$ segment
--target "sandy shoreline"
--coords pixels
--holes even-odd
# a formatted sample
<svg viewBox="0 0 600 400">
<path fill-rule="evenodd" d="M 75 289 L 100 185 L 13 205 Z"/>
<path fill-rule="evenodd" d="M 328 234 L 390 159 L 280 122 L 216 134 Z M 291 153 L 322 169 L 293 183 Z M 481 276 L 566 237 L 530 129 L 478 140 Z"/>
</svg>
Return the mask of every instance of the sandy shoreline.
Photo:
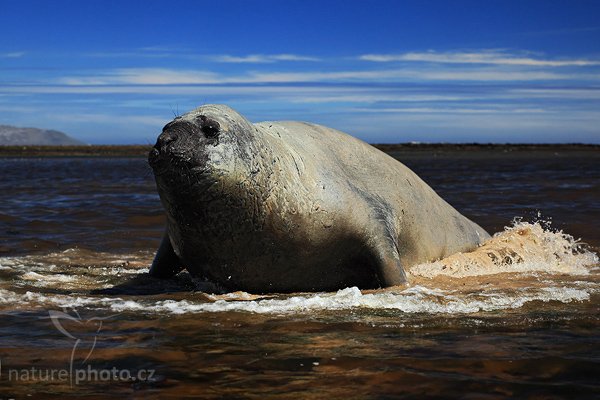
<svg viewBox="0 0 600 400">
<path fill-rule="evenodd" d="M 431 144 L 419 143 L 402 143 L 398 144 L 372 144 L 386 153 L 397 153 L 423 155 L 430 153 L 434 155 L 484 153 L 488 154 L 523 153 L 547 153 L 573 152 L 600 153 L 600 145 L 582 144 L 458 144 L 435 143 Z M 152 145 L 88 145 L 86 146 L 0 146 L 0 157 L 146 157 Z"/>
</svg>

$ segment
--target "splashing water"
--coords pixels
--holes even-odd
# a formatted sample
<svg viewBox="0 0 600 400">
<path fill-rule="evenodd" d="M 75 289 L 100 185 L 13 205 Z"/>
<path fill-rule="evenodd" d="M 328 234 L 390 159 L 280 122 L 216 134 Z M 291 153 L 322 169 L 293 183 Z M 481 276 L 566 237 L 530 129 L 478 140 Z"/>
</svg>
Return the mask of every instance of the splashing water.
<svg viewBox="0 0 600 400">
<path fill-rule="evenodd" d="M 525 273 L 544 272 L 550 274 L 589 275 L 589 267 L 598 263 L 598 256 L 585 248 L 571 236 L 560 231 L 556 232 L 543 228 L 540 222 L 531 223 L 515 220 L 512 226 L 506 227 L 504 231 L 497 233 L 480 247 L 470 253 L 458 253 L 438 261 L 420 264 L 410 268 L 410 274 L 417 276 L 431 278 L 442 275 L 459 278 L 506 273 Z"/>
<path fill-rule="evenodd" d="M 198 283 L 186 273 L 180 274 L 176 280 L 167 283 L 150 279 L 139 284 L 158 295 L 141 297 L 118 291 L 111 296 L 90 294 L 95 290 L 108 289 L 146 273 L 151 254 L 145 253 L 124 256 L 73 250 L 42 256 L 0 258 L 0 270 L 7 279 L 3 281 L 0 291 L 0 303 L 7 309 L 26 309 L 44 307 L 82 307 L 120 312 L 164 313 L 171 314 L 227 312 L 246 312 L 266 314 L 300 314 L 325 312 L 335 310 L 393 310 L 404 313 L 471 313 L 519 308 L 534 301 L 555 301 L 564 303 L 589 300 L 591 294 L 598 292 L 598 256 L 585 248 L 570 235 L 545 229 L 538 223 L 516 221 L 471 253 L 458 253 L 438 261 L 420 264 L 409 269 L 409 286 L 361 292 L 358 288 L 348 288 L 332 293 L 319 293 L 288 295 L 258 296 L 243 292 L 215 295 L 198 292 Z"/>
</svg>

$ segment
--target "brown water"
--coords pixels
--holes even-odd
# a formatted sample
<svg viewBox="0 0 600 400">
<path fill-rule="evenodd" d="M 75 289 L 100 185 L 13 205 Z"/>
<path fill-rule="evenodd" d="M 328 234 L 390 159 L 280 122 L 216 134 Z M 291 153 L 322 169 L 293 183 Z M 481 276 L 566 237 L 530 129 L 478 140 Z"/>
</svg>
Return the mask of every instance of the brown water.
<svg viewBox="0 0 600 400">
<path fill-rule="evenodd" d="M 0 159 L 0 399 L 9 398 L 373 398 L 600 398 L 600 266 L 594 252 L 600 248 L 600 154 L 596 151 L 498 153 L 499 152 L 403 153 L 395 154 L 459 210 L 498 236 L 475 252 L 412 268 L 409 272 L 410 286 L 365 292 L 352 287 L 332 293 L 256 296 L 245 292 L 216 296 L 196 290 L 201 285 L 184 272 L 168 282 L 157 282 L 144 276 L 162 233 L 163 215 L 150 170 L 141 158 L 80 158 Z M 586 251 L 572 236 L 590 244 Z M 514 217 L 524 217 L 524 221 L 513 223 Z"/>
</svg>

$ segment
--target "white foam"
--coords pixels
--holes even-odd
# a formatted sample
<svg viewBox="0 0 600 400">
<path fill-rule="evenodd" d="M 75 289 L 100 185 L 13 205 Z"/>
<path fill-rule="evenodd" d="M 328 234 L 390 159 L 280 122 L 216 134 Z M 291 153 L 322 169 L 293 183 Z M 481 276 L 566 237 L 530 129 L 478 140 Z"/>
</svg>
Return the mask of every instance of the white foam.
<svg viewBox="0 0 600 400">
<path fill-rule="evenodd" d="M 14 272 L 16 276 L 12 278 L 17 285 L 24 283 L 31 286 L 77 290 L 79 289 L 102 288 L 107 286 L 105 277 L 132 276 L 148 272 L 147 263 L 143 255 L 116 255 L 107 253 L 87 252 L 77 249 L 68 249 L 62 252 L 43 255 L 36 255 L 9 257 L 0 257 L 0 270 Z"/>
<path fill-rule="evenodd" d="M 116 311 L 142 310 L 175 314 L 213 312 L 249 312 L 263 314 L 302 314 L 325 311 L 371 309 L 388 309 L 408 313 L 439 313 L 456 314 L 519 308 L 530 301 L 558 301 L 564 303 L 589 300 L 590 296 L 586 290 L 563 287 L 554 287 L 537 290 L 518 296 L 507 296 L 503 293 L 493 293 L 483 296 L 456 296 L 437 290 L 417 286 L 397 293 L 383 292 L 363 294 L 357 287 L 344 289 L 335 293 L 295 296 L 285 299 L 267 299 L 251 301 L 231 301 L 221 300 L 211 303 L 194 303 L 186 300 L 178 301 L 167 300 L 145 305 L 135 301 L 115 302 L 110 305 L 111 310 Z"/>
<path fill-rule="evenodd" d="M 68 275 L 60 274 L 50 274 L 42 275 L 35 272 L 31 271 L 23 274 L 20 278 L 26 280 L 39 282 L 39 286 L 46 286 L 45 283 L 70 283 L 78 281 L 78 277 Z"/>
<path fill-rule="evenodd" d="M 119 276 L 122 275 L 137 275 L 143 273 L 147 273 L 149 272 L 149 268 L 127 268 L 119 266 L 115 267 L 111 267 L 106 269 L 106 274 L 111 275 Z"/>
<path fill-rule="evenodd" d="M 21 300 L 21 296 L 14 292 L 4 289 L 0 289 L 0 304 L 19 304 L 20 300 Z"/>
<path fill-rule="evenodd" d="M 103 309 L 109 309 L 116 312 L 126 312 L 130 311 L 152 313 L 183 314 L 194 313 L 243 312 L 263 314 L 302 314 L 341 310 L 365 310 L 380 309 L 395 310 L 405 313 L 457 314 L 520 308 L 527 303 L 534 301 L 556 301 L 564 303 L 590 300 L 590 295 L 587 290 L 569 287 L 550 287 L 538 289 L 523 289 L 510 296 L 500 290 L 466 295 L 418 286 L 399 291 L 382 291 L 371 293 L 362 293 L 357 287 L 347 288 L 334 293 L 324 293 L 300 295 L 282 299 L 267 299 L 247 301 L 237 300 L 218 300 L 214 302 L 196 302 L 189 300 L 180 300 L 146 301 L 104 297 L 100 298 L 82 296 L 46 295 L 30 292 L 21 295 L 5 290 L 0 290 L 0 303 L 11 303 L 17 305 L 57 306 L 63 308 L 77 308 L 81 307 Z"/>
</svg>

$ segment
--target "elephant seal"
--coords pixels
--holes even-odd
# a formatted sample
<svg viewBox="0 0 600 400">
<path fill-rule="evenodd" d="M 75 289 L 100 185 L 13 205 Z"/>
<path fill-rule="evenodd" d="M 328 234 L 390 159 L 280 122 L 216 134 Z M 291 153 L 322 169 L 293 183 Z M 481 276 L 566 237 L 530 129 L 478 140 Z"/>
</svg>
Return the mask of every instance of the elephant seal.
<svg viewBox="0 0 600 400">
<path fill-rule="evenodd" d="M 161 201 L 167 213 L 167 229 L 150 270 L 152 276 L 168 278 L 185 268 L 191 273 L 215 284 L 223 290 L 242 290 L 256 293 L 310 291 L 329 291 L 352 286 L 368 289 L 398 285 L 407 282 L 404 268 L 422 262 L 438 259 L 454 253 L 473 249 L 489 236 L 483 229 L 459 213 L 402 163 L 360 140 L 339 131 L 322 126 L 303 122 L 265 122 L 253 124 L 229 107 L 222 105 L 205 105 L 176 118 L 165 126 L 149 156 Z"/>
</svg>

